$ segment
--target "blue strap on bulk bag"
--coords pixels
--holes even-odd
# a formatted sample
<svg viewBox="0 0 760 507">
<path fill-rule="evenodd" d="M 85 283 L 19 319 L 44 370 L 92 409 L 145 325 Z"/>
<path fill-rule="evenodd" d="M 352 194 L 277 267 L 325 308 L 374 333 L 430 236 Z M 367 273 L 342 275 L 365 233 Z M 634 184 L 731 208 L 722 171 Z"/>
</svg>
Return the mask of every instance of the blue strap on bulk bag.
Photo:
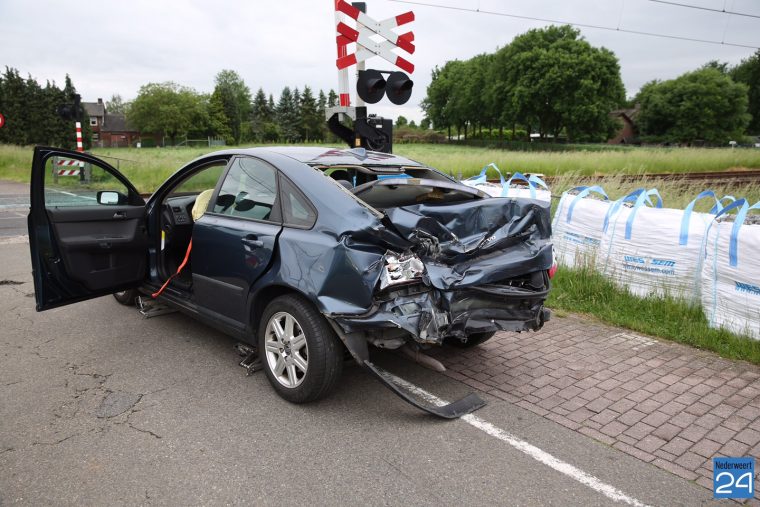
<svg viewBox="0 0 760 507">
<path fill-rule="evenodd" d="M 745 220 L 748 212 L 753 209 L 760 209 L 760 201 L 751 206 L 745 201 L 738 213 L 732 228 L 729 247 L 729 258 L 731 267 L 736 267 L 738 263 L 738 237 L 739 231 Z"/>
<path fill-rule="evenodd" d="M 716 222 L 717 218 L 737 208 L 743 208 L 748 206 L 745 198 L 741 198 L 724 207 L 721 211 L 716 214 L 715 219 L 708 227 L 705 236 L 705 243 L 710 232 L 711 228 Z M 735 259 L 735 255 L 731 265 L 736 267 Z M 731 246 L 730 244 L 729 250 L 731 250 Z M 729 255 L 731 258 L 731 254 L 729 251 Z M 736 225 L 736 220 L 733 224 Z M 733 235 L 733 229 L 732 231 L 732 237 Z M 717 249 L 717 243 L 716 245 L 716 251 Z M 738 220 L 738 214 L 737 217 Z"/>
<path fill-rule="evenodd" d="M 580 186 L 572 189 L 570 191 L 578 190 L 579 192 L 574 198 L 569 207 L 566 222 L 571 222 L 572 217 L 575 205 L 582 199 L 589 195 L 592 192 L 596 193 L 604 197 L 604 200 L 610 200 L 602 187 L 598 186 Z"/>
<path fill-rule="evenodd" d="M 646 191 L 646 188 L 639 188 L 635 190 L 617 200 L 612 203 L 605 216 L 603 224 L 603 231 L 606 232 L 608 228 L 610 219 L 617 211 L 621 207 L 624 202 L 635 202 L 640 194 Z"/>
<path fill-rule="evenodd" d="M 636 200 L 631 212 L 628 217 L 626 224 L 625 237 L 626 240 L 630 240 L 632 235 L 632 230 L 634 219 L 639 209 L 646 201 L 651 207 L 662 208 L 663 206 L 663 200 L 657 189 L 652 189 L 648 191 L 640 193 Z M 651 198 L 653 196 L 657 197 L 657 204 L 653 205 Z"/>
<path fill-rule="evenodd" d="M 679 245 L 684 246 L 688 243 L 689 228 L 691 215 L 696 204 L 700 200 L 707 197 L 711 197 L 715 200 L 715 204 L 709 213 L 714 214 L 718 213 L 723 209 L 722 200 L 729 197 L 733 200 L 736 200 L 731 196 L 727 196 L 719 200 L 712 190 L 705 190 L 696 196 L 685 208 L 681 223 Z"/>
<path fill-rule="evenodd" d="M 549 188 L 546 184 L 540 177 L 533 175 L 527 177 L 519 172 L 515 172 L 506 182 L 506 184 L 503 189 L 502 197 L 507 197 L 509 189 L 511 188 L 511 184 L 513 180 L 525 181 L 529 186 L 531 198 L 536 199 L 536 189 L 540 186 L 549 191 Z"/>
<path fill-rule="evenodd" d="M 481 172 L 476 176 L 471 177 L 464 180 L 473 184 L 481 184 L 487 182 L 487 172 L 489 168 L 493 168 L 499 175 L 500 181 L 503 188 L 505 185 L 505 180 L 501 172 L 495 163 L 490 163 L 482 168 Z"/>
<path fill-rule="evenodd" d="M 544 181 L 543 179 L 536 175 L 531 174 L 529 177 L 529 181 L 533 183 L 538 186 L 542 187 L 548 191 L 550 190 L 548 186 Z"/>
<path fill-rule="evenodd" d="M 711 213 L 718 213 L 723 207 L 723 201 L 725 200 L 729 200 L 729 204 L 736 201 L 737 200 L 734 196 L 728 195 L 725 196 L 719 199 L 720 208 L 713 212 L 711 209 Z"/>
</svg>

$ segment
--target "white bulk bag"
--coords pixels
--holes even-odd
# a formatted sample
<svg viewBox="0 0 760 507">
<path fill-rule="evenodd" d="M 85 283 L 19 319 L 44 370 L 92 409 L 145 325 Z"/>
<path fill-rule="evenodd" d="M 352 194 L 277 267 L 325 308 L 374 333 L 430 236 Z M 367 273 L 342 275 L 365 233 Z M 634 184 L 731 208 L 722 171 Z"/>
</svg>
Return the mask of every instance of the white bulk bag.
<svg viewBox="0 0 760 507">
<path fill-rule="evenodd" d="M 556 210 L 552 226 L 552 238 L 556 260 L 560 265 L 568 267 L 579 267 L 595 261 L 602 235 L 604 220 L 611 205 L 607 195 L 600 186 L 580 186 L 564 192 Z M 592 193 L 602 196 L 604 200 L 599 200 L 588 197 Z"/>
<path fill-rule="evenodd" d="M 701 277 L 701 257 L 704 235 L 715 214 L 721 209 L 721 204 L 713 192 L 708 190 L 701 193 L 683 210 L 662 207 L 662 200 L 656 190 L 639 193 L 632 208 L 622 207 L 610 219 L 601 242 L 600 271 L 617 285 L 640 297 L 654 295 L 662 297 L 667 295 L 698 302 Z M 710 213 L 693 212 L 696 202 L 705 198 L 712 198 L 715 203 Z M 648 208 L 645 204 L 652 205 L 652 196 L 658 197 L 656 206 Z"/>
<path fill-rule="evenodd" d="M 750 206 L 745 199 L 741 199 L 725 207 L 717 216 L 722 215 L 733 209 L 739 209 L 734 222 L 723 220 L 716 220 L 708 228 L 704 245 L 704 256 L 702 274 L 702 307 L 711 327 L 718 328 L 722 327 L 738 334 L 745 334 L 756 340 L 760 340 L 760 254 L 760 225 L 745 223 L 747 214 L 751 210 L 760 208 L 760 202 Z"/>
<path fill-rule="evenodd" d="M 652 207 L 657 206 L 662 207 L 662 202 L 656 189 L 648 190 L 644 188 L 639 188 L 611 203 L 605 216 L 603 222 L 599 248 L 596 259 L 596 265 L 600 272 L 604 273 L 610 252 L 611 243 L 618 229 L 618 219 L 622 217 L 624 222 L 631 212 L 633 207 L 638 207 L 645 205 Z M 650 199 L 653 195 L 658 197 L 656 204 Z"/>
<path fill-rule="evenodd" d="M 551 202 L 551 193 L 549 188 L 543 180 L 537 176 L 533 175 L 527 177 L 517 171 L 508 179 L 504 187 L 504 197 L 509 197 L 528 198 L 535 199 L 547 202 Z M 526 182 L 527 186 L 519 185 L 512 185 L 514 180 L 520 180 Z"/>
<path fill-rule="evenodd" d="M 538 177 L 534 175 L 527 177 L 518 172 L 505 181 L 502 173 L 494 162 L 482 168 L 481 172 L 476 176 L 462 180 L 463 184 L 476 188 L 485 192 L 493 197 L 515 197 L 536 199 L 550 202 L 551 198 L 551 193 L 545 182 Z M 492 168 L 499 174 L 500 184 L 492 183 L 487 181 L 487 173 L 489 168 Z M 512 183 L 515 179 L 527 182 L 527 187 L 514 185 Z M 538 188 L 543 186 L 543 190 Z"/>
</svg>

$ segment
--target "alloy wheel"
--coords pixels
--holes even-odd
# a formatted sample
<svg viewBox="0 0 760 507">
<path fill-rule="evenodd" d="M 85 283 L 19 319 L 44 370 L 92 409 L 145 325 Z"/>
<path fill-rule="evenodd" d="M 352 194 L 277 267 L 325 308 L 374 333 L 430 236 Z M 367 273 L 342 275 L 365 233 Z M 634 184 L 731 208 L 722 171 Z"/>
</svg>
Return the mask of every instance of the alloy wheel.
<svg viewBox="0 0 760 507">
<path fill-rule="evenodd" d="M 308 347 L 303 329 L 298 322 L 289 312 L 277 312 L 270 319 L 265 330 L 265 353 L 268 366 L 279 383 L 288 388 L 295 388 L 303 382 L 308 368 Z"/>
</svg>

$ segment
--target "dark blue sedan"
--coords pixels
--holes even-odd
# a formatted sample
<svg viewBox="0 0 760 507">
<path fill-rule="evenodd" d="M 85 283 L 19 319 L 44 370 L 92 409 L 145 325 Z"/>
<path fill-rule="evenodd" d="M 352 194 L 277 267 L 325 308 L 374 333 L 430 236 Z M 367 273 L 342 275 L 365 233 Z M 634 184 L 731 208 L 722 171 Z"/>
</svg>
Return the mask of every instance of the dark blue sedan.
<svg viewBox="0 0 760 507">
<path fill-rule="evenodd" d="M 532 199 L 492 198 L 434 169 L 398 156 L 355 149 L 301 148 L 262 148 L 223 150 L 203 156 L 180 168 L 145 202 L 132 184 L 112 166 L 90 155 L 55 148 L 37 147 L 34 152 L 29 229 L 37 311 L 44 310 L 112 293 L 123 304 L 134 304 L 137 297 L 156 299 L 253 346 L 272 385 L 283 398 L 298 403 L 322 398 L 339 382 L 346 349 L 354 359 L 388 385 L 388 381 L 369 359 L 369 345 L 387 349 L 406 348 L 416 353 L 444 343 L 464 347 L 480 344 L 499 331 L 538 330 L 550 315 L 543 305 L 550 287 L 549 272 L 553 262 L 548 204 Z M 455 415 L 477 408 L 473 399 L 449 411 Z"/>
</svg>

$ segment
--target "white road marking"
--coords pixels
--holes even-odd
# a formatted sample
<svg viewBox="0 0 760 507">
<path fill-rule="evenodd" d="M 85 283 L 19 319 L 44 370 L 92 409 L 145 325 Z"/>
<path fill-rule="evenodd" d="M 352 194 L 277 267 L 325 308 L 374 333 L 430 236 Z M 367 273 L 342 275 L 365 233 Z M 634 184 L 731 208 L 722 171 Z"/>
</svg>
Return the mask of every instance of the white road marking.
<svg viewBox="0 0 760 507">
<path fill-rule="evenodd" d="M 28 237 L 25 235 L 21 235 L 17 236 L 8 236 L 4 237 L 0 236 L 0 245 L 7 244 L 17 244 L 28 243 Z"/>
<path fill-rule="evenodd" d="M 543 464 L 618 502 L 622 502 L 637 507 L 648 507 L 643 502 L 631 497 L 614 487 L 601 481 L 601 480 L 531 444 L 516 437 L 486 421 L 472 414 L 468 414 L 459 419 L 495 438 L 504 442 Z M 383 370 L 389 378 L 406 389 L 429 402 L 438 406 L 445 406 L 448 402 L 403 379 Z"/>
<path fill-rule="evenodd" d="M 97 198 L 95 197 L 81 195 L 73 193 L 66 191 L 50 188 L 46 188 L 46 191 L 51 191 L 74 197 L 91 200 L 97 200 Z"/>
</svg>

